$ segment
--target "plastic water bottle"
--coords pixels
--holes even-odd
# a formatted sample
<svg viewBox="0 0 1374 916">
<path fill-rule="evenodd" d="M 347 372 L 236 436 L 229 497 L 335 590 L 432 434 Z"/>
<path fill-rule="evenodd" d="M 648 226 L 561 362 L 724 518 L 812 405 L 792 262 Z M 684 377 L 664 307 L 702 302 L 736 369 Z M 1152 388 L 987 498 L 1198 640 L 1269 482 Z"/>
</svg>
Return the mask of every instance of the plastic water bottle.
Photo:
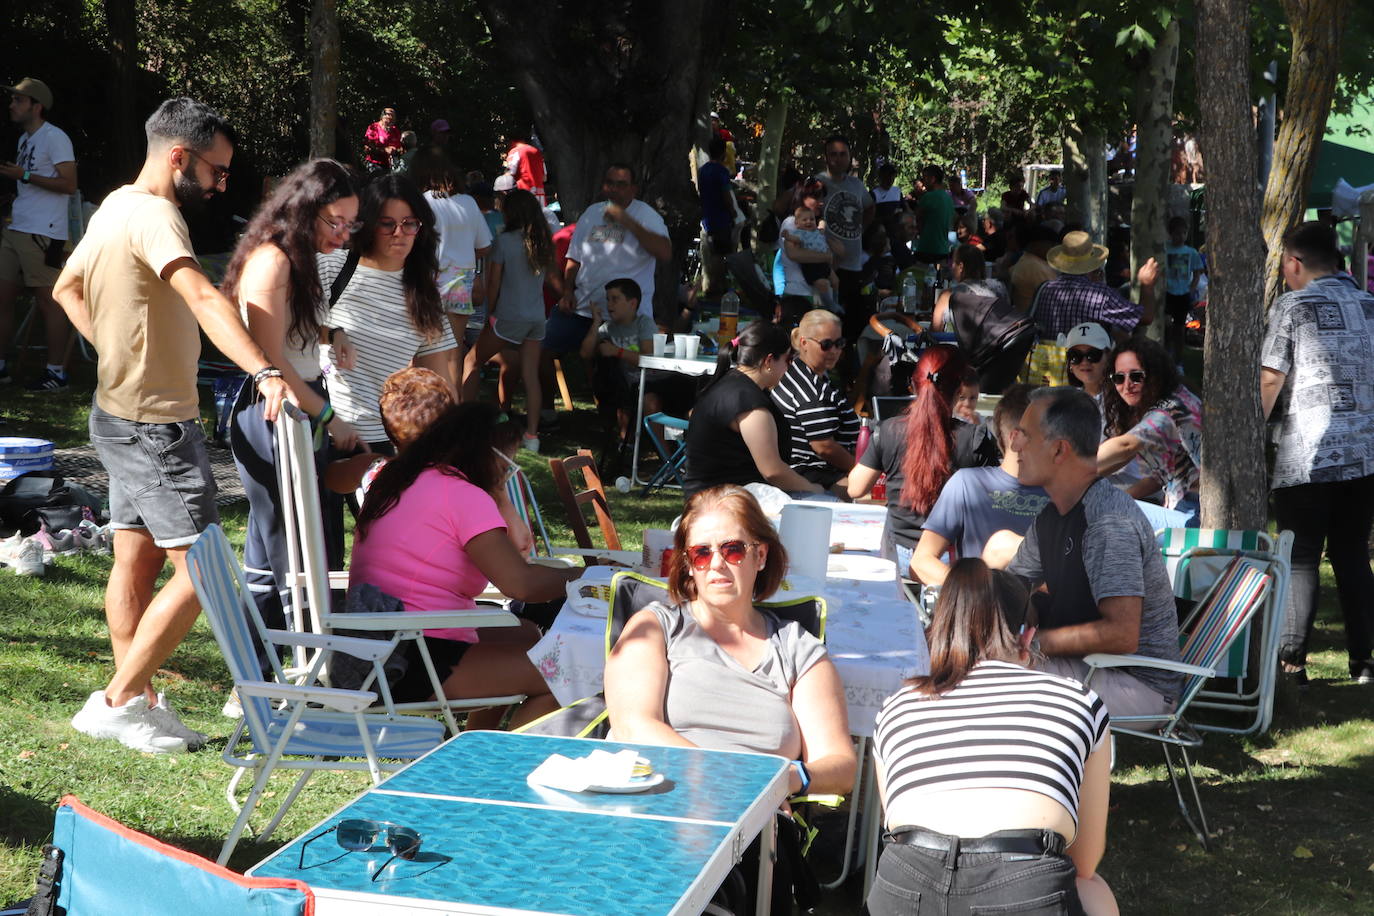
<svg viewBox="0 0 1374 916">
<path fill-rule="evenodd" d="M 919 288 L 914 276 L 908 274 L 903 282 L 901 301 L 902 310 L 909 313 L 914 313 L 919 305 Z"/>
<path fill-rule="evenodd" d="M 740 305 L 740 297 L 732 288 L 722 296 L 720 306 L 720 325 L 717 335 L 718 345 L 723 346 L 734 338 L 737 330 Z"/>
</svg>

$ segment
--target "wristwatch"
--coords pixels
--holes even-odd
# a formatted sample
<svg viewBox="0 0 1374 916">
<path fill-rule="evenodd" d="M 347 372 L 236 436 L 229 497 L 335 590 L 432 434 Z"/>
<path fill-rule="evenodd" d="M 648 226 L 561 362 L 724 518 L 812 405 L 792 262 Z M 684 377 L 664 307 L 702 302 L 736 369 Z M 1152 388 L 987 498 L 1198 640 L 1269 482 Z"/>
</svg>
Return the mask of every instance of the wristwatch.
<svg viewBox="0 0 1374 916">
<path fill-rule="evenodd" d="M 30 182 L 31 174 L 30 170 L 25 169 L 22 174 L 19 180 L 21 184 L 29 184 Z"/>
<path fill-rule="evenodd" d="M 811 776 L 803 761 L 799 759 L 795 759 L 791 761 L 790 765 L 797 773 L 801 781 L 800 788 L 796 794 L 803 795 L 807 792 L 811 783 Z"/>
</svg>

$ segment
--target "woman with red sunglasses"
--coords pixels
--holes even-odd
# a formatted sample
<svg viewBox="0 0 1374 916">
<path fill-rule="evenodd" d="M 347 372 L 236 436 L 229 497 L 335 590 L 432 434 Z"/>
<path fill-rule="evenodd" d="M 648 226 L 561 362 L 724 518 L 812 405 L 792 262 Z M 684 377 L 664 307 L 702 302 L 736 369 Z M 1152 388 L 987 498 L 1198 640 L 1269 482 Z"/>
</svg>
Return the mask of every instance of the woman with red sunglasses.
<svg viewBox="0 0 1374 916">
<path fill-rule="evenodd" d="M 726 485 L 702 491 L 689 498 L 675 535 L 673 560 L 667 583 L 672 606 L 655 602 L 630 617 L 605 666 L 605 696 L 615 739 L 779 754 L 794 761 L 791 792 L 840 793 L 851 787 L 856 764 L 841 681 L 821 642 L 801 627 L 754 605 L 778 589 L 787 566 L 786 550 L 753 496 L 740 486 Z"/>
</svg>

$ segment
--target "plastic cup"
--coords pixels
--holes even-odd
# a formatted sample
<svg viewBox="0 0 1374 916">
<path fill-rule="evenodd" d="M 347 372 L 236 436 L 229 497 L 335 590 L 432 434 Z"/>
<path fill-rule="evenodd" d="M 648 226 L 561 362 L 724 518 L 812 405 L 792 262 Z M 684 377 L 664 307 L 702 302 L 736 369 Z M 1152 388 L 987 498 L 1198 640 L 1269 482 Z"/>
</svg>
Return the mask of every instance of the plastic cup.
<svg viewBox="0 0 1374 916">
<path fill-rule="evenodd" d="M 696 334 L 688 334 L 677 338 L 679 351 L 678 356 L 685 359 L 696 359 L 698 354 L 700 339 Z"/>
<path fill-rule="evenodd" d="M 657 357 L 661 357 L 665 355 L 667 344 L 667 334 L 663 333 L 655 333 L 653 336 L 653 355 Z"/>
</svg>

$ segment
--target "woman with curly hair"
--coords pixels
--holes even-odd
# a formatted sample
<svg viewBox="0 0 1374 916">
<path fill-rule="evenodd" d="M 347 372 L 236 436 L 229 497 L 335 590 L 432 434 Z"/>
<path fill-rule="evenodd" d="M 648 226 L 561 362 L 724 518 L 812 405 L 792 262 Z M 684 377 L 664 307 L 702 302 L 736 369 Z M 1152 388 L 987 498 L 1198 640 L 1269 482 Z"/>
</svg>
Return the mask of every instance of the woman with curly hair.
<svg viewBox="0 0 1374 916">
<path fill-rule="evenodd" d="M 340 367 L 327 379 L 334 410 L 353 425 L 372 450 L 390 454 L 392 450 L 377 407 L 385 378 L 410 365 L 431 369 L 452 385 L 447 357 L 458 346 L 442 309 L 437 284 L 437 236 L 432 208 L 413 183 L 400 175 L 383 175 L 362 189 L 358 218 L 361 223 L 352 252 L 335 251 L 318 257 L 321 284 L 327 289 L 343 284 L 329 312 L 329 326 L 343 330 L 358 349 L 358 356 L 351 368 Z"/>
<path fill-rule="evenodd" d="M 926 518 L 949 477 L 959 468 L 997 465 L 1001 457 L 995 440 L 984 425 L 974 425 L 952 416 L 952 404 L 969 364 L 960 349 L 945 344 L 929 347 L 920 358 L 911 378 L 912 403 L 904 413 L 883 421 L 849 477 L 848 495 L 855 500 L 869 493 L 880 474 L 886 474 L 888 518 L 884 536 L 884 556 L 896 560 L 903 575 L 911 575 L 910 564 L 915 545 L 919 541 Z"/>
<path fill-rule="evenodd" d="M 1201 453 L 1201 405 L 1199 399 L 1181 383 L 1175 364 L 1161 345 L 1147 338 L 1134 338 L 1111 353 L 1107 374 L 1108 385 L 1103 402 L 1107 438 L 1098 451 L 1099 473 L 1112 474 L 1138 455 L 1145 475 L 1127 491 L 1137 499 L 1143 499 L 1162 489 L 1164 508 L 1184 513 L 1195 525 L 1199 506 L 1199 488 Z"/>
<path fill-rule="evenodd" d="M 326 295 L 316 268 L 316 252 L 327 256 L 346 243 L 357 225 L 358 197 L 346 168 L 332 159 L 316 159 L 300 166 L 280 182 L 249 223 L 230 260 L 222 286 L 224 295 L 239 305 L 251 335 L 272 364 L 279 367 L 297 405 L 308 414 L 319 431 L 317 450 L 322 457 L 328 438 L 340 449 L 353 450 L 359 438 L 351 424 L 333 411 L 321 376 L 319 348 L 332 342 L 337 367 L 352 367 L 353 353 L 346 334 L 328 327 Z M 253 385 L 244 383 L 234 408 L 229 442 L 250 504 L 244 560 L 251 591 L 269 627 L 285 627 L 287 547 L 279 496 L 274 436 Z"/>
</svg>

